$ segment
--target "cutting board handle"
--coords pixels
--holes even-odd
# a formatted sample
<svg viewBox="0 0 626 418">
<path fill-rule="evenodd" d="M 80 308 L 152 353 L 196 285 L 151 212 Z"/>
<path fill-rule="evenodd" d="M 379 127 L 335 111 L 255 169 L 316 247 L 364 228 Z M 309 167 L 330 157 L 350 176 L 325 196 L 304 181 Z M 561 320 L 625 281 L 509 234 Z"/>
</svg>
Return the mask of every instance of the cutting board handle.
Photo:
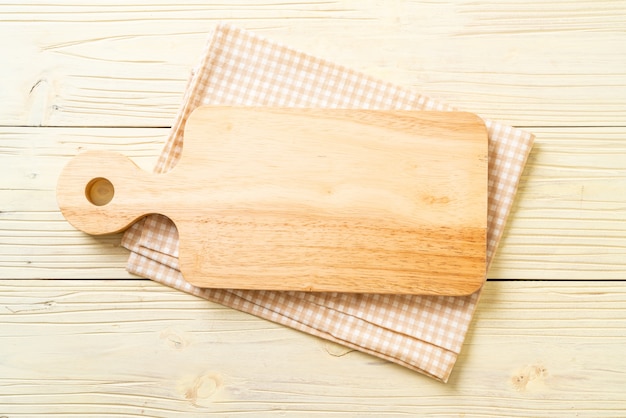
<svg viewBox="0 0 626 418">
<path fill-rule="evenodd" d="M 139 218 L 156 210 L 149 205 L 160 191 L 159 185 L 162 175 L 145 172 L 127 157 L 118 153 L 106 151 L 87 151 L 76 156 L 65 166 L 60 175 L 57 186 L 57 201 L 63 215 L 74 227 L 89 234 L 100 235 L 123 231 Z"/>
</svg>

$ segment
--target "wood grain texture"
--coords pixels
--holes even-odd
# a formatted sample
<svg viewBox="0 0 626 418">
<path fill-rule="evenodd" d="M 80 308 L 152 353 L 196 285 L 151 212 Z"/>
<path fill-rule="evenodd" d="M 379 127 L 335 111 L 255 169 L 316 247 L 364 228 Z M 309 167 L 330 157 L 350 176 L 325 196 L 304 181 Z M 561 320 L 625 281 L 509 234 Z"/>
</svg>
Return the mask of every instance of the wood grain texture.
<svg viewBox="0 0 626 418">
<path fill-rule="evenodd" d="M 220 415 L 266 416 L 357 415 L 419 416 L 626 417 L 626 384 L 624 379 L 626 244 L 626 102 L 626 4 L 621 1 L 497 1 L 493 0 L 377 1 L 188 1 L 181 5 L 167 0 L 26 2 L 13 0 L 0 5 L 0 92 L 0 279 L 0 294 L 0 417 L 82 416 L 86 417 L 143 416 L 166 417 Z M 91 237 L 71 228 L 57 210 L 54 189 L 62 166 L 81 149 L 114 150 L 129 156 L 143 168 L 150 170 L 166 137 L 170 126 L 182 98 L 185 82 L 206 41 L 206 34 L 218 20 L 227 20 L 284 43 L 417 90 L 488 117 L 530 128 L 538 136 L 501 244 L 488 277 L 504 281 L 488 281 L 466 343 L 448 385 L 442 385 L 407 370 L 273 324 L 131 277 L 124 269 L 127 254 L 116 236 Z"/>
<path fill-rule="evenodd" d="M 626 207 L 626 180 L 623 175 L 623 163 L 626 159 L 626 128 L 538 128 L 533 131 L 537 136 L 504 237 L 488 274 L 488 278 L 548 280 L 620 280 L 626 277 L 626 215 L 624 211 Z M 144 170 L 151 170 L 167 134 L 167 129 L 95 128 L 0 128 L 0 166 L 5 174 L 0 177 L 0 276 L 7 278 L 130 278 L 124 270 L 127 251 L 119 246 L 120 236 L 89 236 L 72 228 L 58 211 L 55 194 L 58 175 L 70 159 L 82 150 L 111 150 L 128 156 Z"/>
<path fill-rule="evenodd" d="M 3 39 L 0 50 L 5 59 L 0 72 L 0 91 L 4 92 L 0 107 L 3 124 L 41 126 L 169 126 L 181 101 L 186 79 L 206 42 L 207 34 L 218 20 L 226 20 L 286 44 L 406 86 L 478 114 L 522 126 L 622 126 L 626 124 L 626 54 L 622 53 L 626 42 L 626 3 L 619 1 L 536 1 L 514 2 L 459 0 L 416 1 L 390 0 L 383 7 L 376 1 L 347 0 L 332 2 L 322 0 L 198 2 L 177 4 L 164 0 L 138 0 L 128 3 L 58 1 L 53 3 L 6 1 L 0 10 Z"/>
<path fill-rule="evenodd" d="M 488 282 L 461 357 L 449 383 L 444 385 L 407 370 L 278 325 L 145 281 L 91 281 L 0 281 L 0 414 L 13 418 L 58 414 L 66 416 L 142 416 L 161 417 L 204 416 L 208 414 L 256 416 L 307 416 L 324 413 L 334 416 L 377 415 L 511 416 L 516 417 L 621 417 L 626 411 L 626 362 L 622 350 L 626 343 L 626 288 L 623 283 L 576 283 Z"/>
<path fill-rule="evenodd" d="M 596 278 L 622 280 L 626 278 L 626 193 L 626 128 L 563 128 L 559 129 L 536 129 L 538 140 L 536 141 L 523 177 L 512 216 L 508 221 L 507 230 L 489 274 L 491 278 L 530 279 L 592 280 Z"/>
<path fill-rule="evenodd" d="M 484 282 L 486 263 L 487 188 L 487 130 L 482 120 L 471 113 L 443 112 L 214 107 L 198 107 L 186 123 L 184 145 L 180 161 L 170 172 L 156 175 L 141 171 L 124 155 L 94 151 L 77 155 L 63 170 L 58 180 L 57 197 L 62 214 L 78 229 L 96 235 L 118 232 L 146 214 L 158 213 L 169 217 L 178 228 L 180 269 L 187 281 L 196 286 L 245 289 L 465 295 L 475 292 Z M 92 190 L 104 190 L 98 198 Z"/>
</svg>

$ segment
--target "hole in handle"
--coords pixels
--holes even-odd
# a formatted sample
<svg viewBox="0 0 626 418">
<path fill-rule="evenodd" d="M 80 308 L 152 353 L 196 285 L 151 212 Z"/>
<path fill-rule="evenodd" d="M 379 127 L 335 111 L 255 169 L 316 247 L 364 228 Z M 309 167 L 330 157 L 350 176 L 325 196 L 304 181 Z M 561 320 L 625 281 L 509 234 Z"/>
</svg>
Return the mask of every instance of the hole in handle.
<svg viewBox="0 0 626 418">
<path fill-rule="evenodd" d="M 91 180 L 87 185 L 85 189 L 85 195 L 89 202 L 97 206 L 102 206 L 107 204 L 113 199 L 114 193 L 114 189 L 113 185 L 109 180 L 105 178 L 99 177 Z"/>
</svg>

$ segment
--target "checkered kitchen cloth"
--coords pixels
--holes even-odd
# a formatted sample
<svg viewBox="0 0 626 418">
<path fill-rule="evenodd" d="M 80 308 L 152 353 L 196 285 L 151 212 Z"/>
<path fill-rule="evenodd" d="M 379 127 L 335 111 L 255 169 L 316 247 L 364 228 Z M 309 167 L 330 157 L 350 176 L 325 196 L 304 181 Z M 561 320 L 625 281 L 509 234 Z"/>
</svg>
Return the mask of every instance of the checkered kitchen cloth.
<svg viewBox="0 0 626 418">
<path fill-rule="evenodd" d="M 184 280 L 178 269 L 178 237 L 174 225 L 164 216 L 152 215 L 132 226 L 124 236 L 123 245 L 132 251 L 127 268 L 131 272 L 195 295 L 344 345 L 397 363 L 443 381 L 447 381 L 460 350 L 481 291 L 465 297 L 292 292 L 210 289 L 194 287 Z M 355 71 L 277 44 L 244 30 L 221 23 L 213 32 L 198 67 L 194 70 L 186 91 L 183 104 L 155 170 L 163 173 L 174 167 L 181 154 L 185 122 L 193 110 L 200 105 L 217 105 L 426 110 L 453 110 L 447 106 L 409 90 L 377 80 Z M 514 198 L 519 180 L 533 141 L 532 134 L 494 122 L 486 121 L 489 133 L 488 261 L 492 260 Z"/>
</svg>

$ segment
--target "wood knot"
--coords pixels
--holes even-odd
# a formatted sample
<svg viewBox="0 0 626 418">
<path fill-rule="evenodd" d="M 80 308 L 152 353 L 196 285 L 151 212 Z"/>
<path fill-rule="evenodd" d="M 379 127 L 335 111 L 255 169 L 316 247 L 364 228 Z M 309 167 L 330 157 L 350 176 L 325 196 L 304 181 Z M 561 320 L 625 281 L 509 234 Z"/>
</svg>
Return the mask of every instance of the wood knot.
<svg viewBox="0 0 626 418">
<path fill-rule="evenodd" d="M 541 388 L 544 384 L 544 379 L 549 375 L 547 370 L 543 365 L 537 364 L 532 365 L 527 365 L 517 371 L 511 378 L 511 384 L 517 391 L 522 392 L 532 388 Z"/>
<path fill-rule="evenodd" d="M 181 381 L 180 389 L 184 397 L 194 406 L 198 406 L 199 401 L 212 397 L 219 389 L 223 385 L 222 380 L 219 375 L 211 374 L 205 374 Z"/>
<path fill-rule="evenodd" d="M 187 337 L 186 333 L 180 332 L 169 328 L 162 331 L 159 337 L 166 342 L 170 347 L 176 350 L 182 350 L 189 346 L 191 342 Z"/>
</svg>

